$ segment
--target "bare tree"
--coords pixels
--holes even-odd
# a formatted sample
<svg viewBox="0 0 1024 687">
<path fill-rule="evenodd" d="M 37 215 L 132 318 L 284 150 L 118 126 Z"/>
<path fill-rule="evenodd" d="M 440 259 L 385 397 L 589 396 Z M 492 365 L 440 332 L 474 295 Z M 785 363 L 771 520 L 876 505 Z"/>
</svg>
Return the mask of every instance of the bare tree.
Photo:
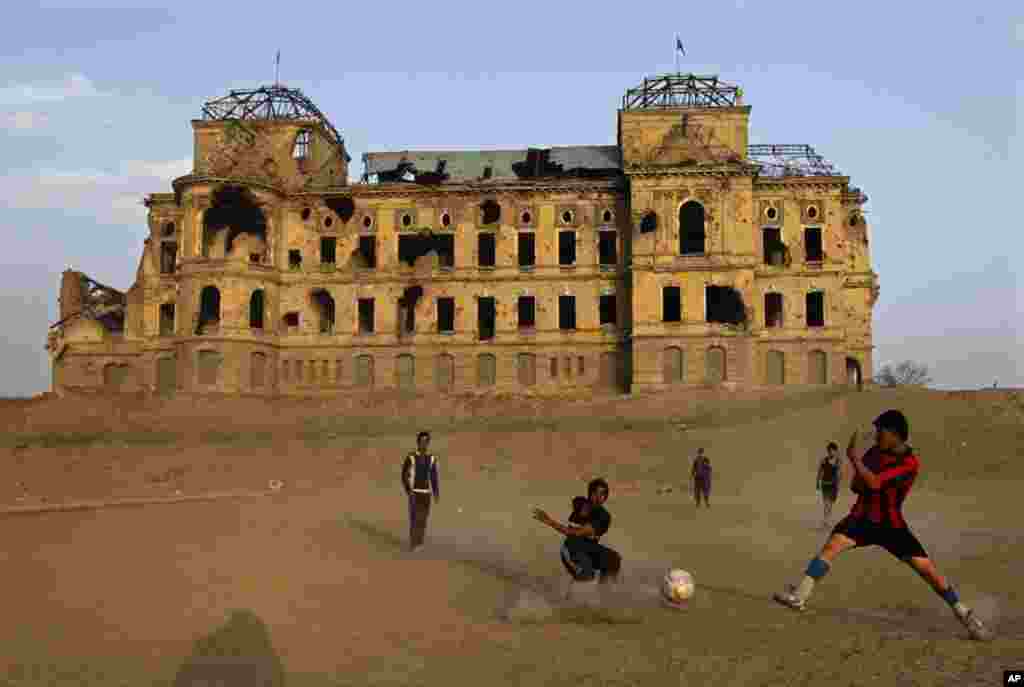
<svg viewBox="0 0 1024 687">
<path fill-rule="evenodd" d="M 879 385 L 885 387 L 908 386 L 917 386 L 926 385 L 932 382 L 932 378 L 928 375 L 928 369 L 926 365 L 907 360 L 895 365 L 885 364 L 878 372 L 875 377 L 875 382 Z"/>
</svg>

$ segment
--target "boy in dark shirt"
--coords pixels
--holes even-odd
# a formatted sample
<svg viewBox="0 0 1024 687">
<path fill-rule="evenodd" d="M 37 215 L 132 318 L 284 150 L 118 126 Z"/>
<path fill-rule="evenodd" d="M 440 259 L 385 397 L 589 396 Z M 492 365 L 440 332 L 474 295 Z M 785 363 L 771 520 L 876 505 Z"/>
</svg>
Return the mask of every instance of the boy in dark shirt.
<svg viewBox="0 0 1024 687">
<path fill-rule="evenodd" d="M 841 466 L 838 455 L 838 445 L 834 442 L 830 442 L 827 447 L 827 454 L 819 465 L 816 481 L 816 487 L 822 498 L 824 509 L 823 526 L 829 525 L 831 511 L 837 499 L 841 476 L 840 472 Z"/>
<path fill-rule="evenodd" d="M 401 475 L 402 486 L 407 496 L 410 527 L 410 551 L 414 551 L 423 544 L 431 505 L 431 494 L 435 502 L 439 502 L 439 480 L 436 456 L 428 452 L 430 433 L 422 430 L 417 436 L 417 450 L 408 454 L 402 464 Z"/>
<path fill-rule="evenodd" d="M 603 506 L 609 495 L 608 483 L 602 479 L 595 479 L 588 484 L 588 502 L 578 515 L 574 506 L 573 518 L 587 519 L 580 525 L 570 522 L 568 526 L 555 521 L 542 509 L 534 509 L 532 517 L 564 535 L 565 539 L 561 551 L 562 563 L 576 581 L 589 581 L 598 578 L 601 583 L 617 579 L 621 565 L 621 556 L 615 551 L 598 543 L 600 538 L 608 531 L 611 523 L 611 515 Z M 588 508 L 590 513 L 582 515 Z"/>
<path fill-rule="evenodd" d="M 705 507 L 709 507 L 709 496 L 711 487 L 712 469 L 710 461 L 704 453 L 704 448 L 699 448 L 692 467 L 691 473 L 693 481 L 693 491 L 697 507 L 700 506 L 701 499 L 703 496 Z"/>
</svg>

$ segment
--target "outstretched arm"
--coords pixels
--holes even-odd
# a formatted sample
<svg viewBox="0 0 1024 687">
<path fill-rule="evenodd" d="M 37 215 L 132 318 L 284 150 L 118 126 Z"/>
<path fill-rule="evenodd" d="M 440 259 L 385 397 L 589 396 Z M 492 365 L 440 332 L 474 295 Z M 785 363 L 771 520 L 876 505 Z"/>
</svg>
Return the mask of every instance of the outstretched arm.
<svg viewBox="0 0 1024 687">
<path fill-rule="evenodd" d="M 848 446 L 847 455 L 855 473 L 855 478 L 859 478 L 868 489 L 875 491 L 879 490 L 891 484 L 908 478 L 914 475 L 918 467 L 916 458 L 909 456 L 897 464 L 878 473 L 873 472 L 864 465 L 863 458 L 858 455 L 856 449 L 856 433 L 854 433 Z"/>
<path fill-rule="evenodd" d="M 597 535 L 591 524 L 579 526 L 565 525 L 554 520 L 542 509 L 534 508 L 532 517 L 555 530 L 565 536 L 570 536 L 593 537 Z"/>
</svg>

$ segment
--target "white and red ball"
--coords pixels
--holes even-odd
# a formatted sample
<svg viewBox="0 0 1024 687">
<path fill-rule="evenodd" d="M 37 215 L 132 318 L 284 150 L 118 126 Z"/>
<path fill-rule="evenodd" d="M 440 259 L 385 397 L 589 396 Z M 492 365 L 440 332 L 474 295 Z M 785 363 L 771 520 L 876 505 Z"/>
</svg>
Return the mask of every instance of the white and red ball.
<svg viewBox="0 0 1024 687">
<path fill-rule="evenodd" d="M 661 587 L 662 594 L 667 601 L 674 604 L 682 604 L 692 597 L 695 591 L 695 582 L 691 573 L 681 569 L 671 569 L 664 576 Z"/>
</svg>

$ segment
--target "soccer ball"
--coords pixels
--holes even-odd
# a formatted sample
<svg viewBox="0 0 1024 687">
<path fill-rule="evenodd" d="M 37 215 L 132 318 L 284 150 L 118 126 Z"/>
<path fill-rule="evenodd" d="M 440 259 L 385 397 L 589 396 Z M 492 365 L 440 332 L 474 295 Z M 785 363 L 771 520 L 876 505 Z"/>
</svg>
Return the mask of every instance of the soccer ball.
<svg viewBox="0 0 1024 687">
<path fill-rule="evenodd" d="M 695 583 L 691 574 L 685 570 L 677 569 L 672 569 L 668 571 L 663 579 L 661 588 L 664 598 L 671 603 L 679 604 L 689 599 L 693 594 L 695 590 Z"/>
</svg>

